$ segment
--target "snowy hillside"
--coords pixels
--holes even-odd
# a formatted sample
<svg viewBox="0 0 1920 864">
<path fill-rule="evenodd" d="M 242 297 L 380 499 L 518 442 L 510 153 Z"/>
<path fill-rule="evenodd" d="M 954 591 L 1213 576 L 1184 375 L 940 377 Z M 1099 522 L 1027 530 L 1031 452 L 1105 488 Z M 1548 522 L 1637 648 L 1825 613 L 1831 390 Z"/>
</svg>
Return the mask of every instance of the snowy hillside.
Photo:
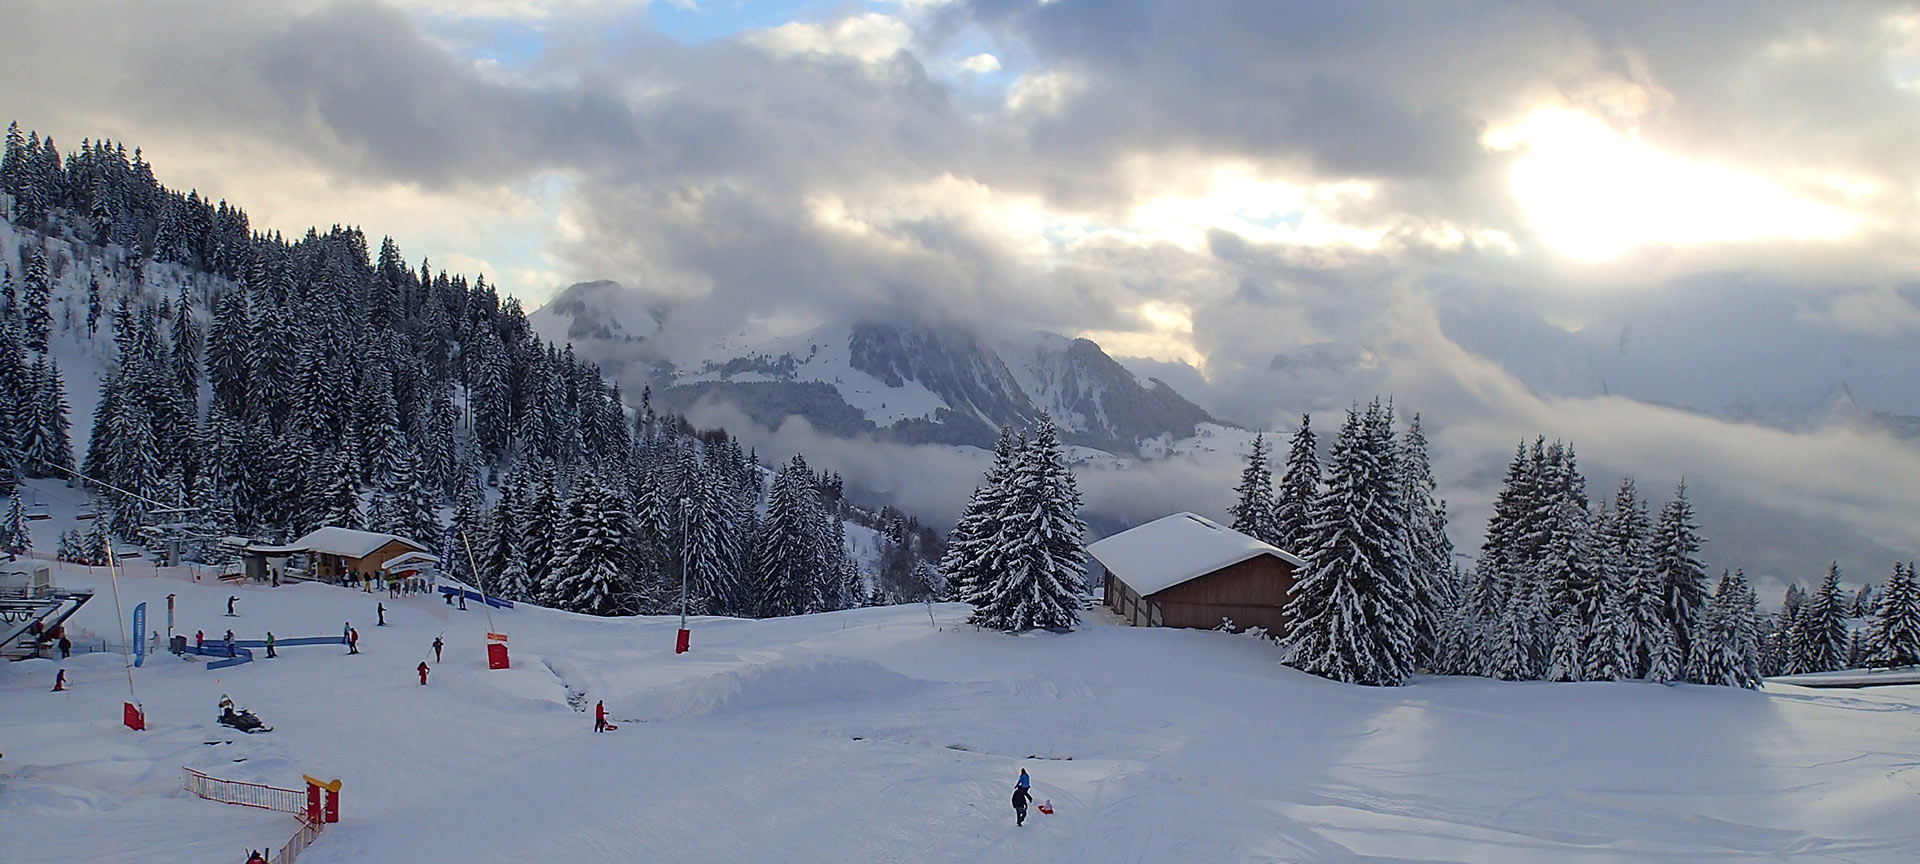
<svg viewBox="0 0 1920 864">
<path fill-rule="evenodd" d="M 419 597 L 397 600 L 319 585 L 233 588 L 138 564 L 120 584 L 123 608 L 177 594 L 180 631 L 304 637 L 358 627 L 364 653 L 349 657 L 337 646 L 282 648 L 280 657 L 213 672 L 163 654 L 132 674 L 152 729 L 134 734 L 117 723 L 128 685 L 118 655 L 83 655 L 65 663 L 72 691 L 48 693 L 57 661 L 0 664 L 0 837 L 8 862 L 240 860 L 243 850 L 285 842 L 291 817 L 193 799 L 178 789 L 182 766 L 230 779 L 297 787 L 302 773 L 343 780 L 342 818 L 300 859 L 304 862 L 665 860 L 710 862 L 993 861 L 1711 861 L 1769 859 L 1910 861 L 1920 854 L 1920 828 L 1910 818 L 1920 755 L 1910 730 L 1920 691 L 1908 686 L 1855 691 L 1511 682 L 1421 677 L 1405 688 L 1369 688 L 1334 684 L 1280 667 L 1269 644 L 1221 633 L 1113 627 L 1096 611 L 1080 633 L 1010 637 L 960 625 L 961 608 L 909 606 L 760 621 L 696 619 L 691 654 L 672 655 L 674 618 L 598 619 L 524 607 L 487 616 Z M 113 602 L 101 574 L 59 570 L 60 582 L 101 591 L 77 624 L 114 639 Z M 1016 829 L 1007 797 L 1021 767 L 1056 810 Z M 276 731 L 245 737 L 212 722 L 222 693 L 253 709 Z M 513 669 L 487 671 L 481 644 L 487 628 L 510 634 Z M 441 633 L 449 648 L 424 687 L 412 672 Z M 597 736 L 581 706 L 603 699 L 620 730 Z M 392 627 L 372 627 L 375 602 L 385 602 Z M 240 618 L 219 614 L 234 593 Z"/>
</svg>

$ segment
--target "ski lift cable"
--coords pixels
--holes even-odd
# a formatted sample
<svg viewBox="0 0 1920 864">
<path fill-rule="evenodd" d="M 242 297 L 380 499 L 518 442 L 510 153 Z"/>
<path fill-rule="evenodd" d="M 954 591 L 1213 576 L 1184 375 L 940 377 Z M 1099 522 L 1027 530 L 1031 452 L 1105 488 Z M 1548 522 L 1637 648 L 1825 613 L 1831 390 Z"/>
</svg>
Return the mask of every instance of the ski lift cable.
<svg viewBox="0 0 1920 864">
<path fill-rule="evenodd" d="M 171 513 L 195 512 L 205 509 L 199 506 L 191 506 L 161 502 L 123 489 L 96 478 L 88 477 L 72 469 L 57 465 L 55 467 L 85 484 L 92 484 L 151 505 L 152 512 Z"/>
</svg>

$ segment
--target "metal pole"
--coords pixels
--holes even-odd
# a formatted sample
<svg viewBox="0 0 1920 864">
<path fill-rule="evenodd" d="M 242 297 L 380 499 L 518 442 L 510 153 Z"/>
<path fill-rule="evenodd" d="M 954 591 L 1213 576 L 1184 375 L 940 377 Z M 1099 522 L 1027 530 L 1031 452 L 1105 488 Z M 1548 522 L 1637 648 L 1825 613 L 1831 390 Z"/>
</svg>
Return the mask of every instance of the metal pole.
<svg viewBox="0 0 1920 864">
<path fill-rule="evenodd" d="M 690 497 L 682 497 L 681 502 L 683 514 L 682 561 L 683 567 L 682 604 L 680 627 L 683 631 L 687 629 L 688 589 L 688 575 L 690 568 L 689 560 L 690 556 Z"/>
</svg>

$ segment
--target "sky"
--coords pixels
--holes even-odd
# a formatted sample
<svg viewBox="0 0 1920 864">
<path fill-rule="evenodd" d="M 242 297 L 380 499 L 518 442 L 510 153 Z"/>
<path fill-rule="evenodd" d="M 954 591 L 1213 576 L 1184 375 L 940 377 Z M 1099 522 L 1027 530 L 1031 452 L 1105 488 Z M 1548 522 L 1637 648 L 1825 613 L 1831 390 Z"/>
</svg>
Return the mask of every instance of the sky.
<svg viewBox="0 0 1920 864">
<path fill-rule="evenodd" d="M 1513 445 L 1537 435 L 1575 442 L 1597 499 L 1628 473 L 1656 497 L 1685 480 L 1709 532 L 1708 563 L 1806 583 L 1828 559 L 1870 580 L 1920 550 L 1920 445 L 1875 415 L 1920 415 L 1920 10 L 1909 4 L 1770 2 L 1176 2 L 1172 0 L 897 0 L 757 3 L 698 0 L 443 0 L 119 3 L 14 1 L 0 6 L 0 112 L 71 147 L 100 135 L 143 147 L 163 182 L 244 205 L 258 228 L 351 224 L 397 239 L 410 258 L 485 276 L 532 307 L 571 282 L 609 278 L 687 314 L 673 326 L 684 339 L 720 334 L 757 318 L 905 314 L 1086 335 L 1233 423 L 1280 430 L 1381 393 L 1427 421 L 1443 486 L 1462 525 L 1480 522 Z M 1196 506 L 1200 491 L 1169 490 L 1169 505 Z"/>
</svg>

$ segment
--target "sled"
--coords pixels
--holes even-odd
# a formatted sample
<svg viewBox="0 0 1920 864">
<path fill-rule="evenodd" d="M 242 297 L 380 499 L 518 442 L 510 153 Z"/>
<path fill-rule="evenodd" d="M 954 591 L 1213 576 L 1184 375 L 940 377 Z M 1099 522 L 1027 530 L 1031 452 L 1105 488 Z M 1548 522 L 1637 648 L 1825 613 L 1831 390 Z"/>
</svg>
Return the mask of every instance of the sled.
<svg viewBox="0 0 1920 864">
<path fill-rule="evenodd" d="M 617 724 L 609 723 L 604 726 L 604 731 L 616 731 L 619 727 Z"/>
<path fill-rule="evenodd" d="M 1037 808 L 1038 812 L 1050 815 L 1054 813 L 1054 808 L 1051 806 L 1050 799 L 1048 799 Z"/>
</svg>

